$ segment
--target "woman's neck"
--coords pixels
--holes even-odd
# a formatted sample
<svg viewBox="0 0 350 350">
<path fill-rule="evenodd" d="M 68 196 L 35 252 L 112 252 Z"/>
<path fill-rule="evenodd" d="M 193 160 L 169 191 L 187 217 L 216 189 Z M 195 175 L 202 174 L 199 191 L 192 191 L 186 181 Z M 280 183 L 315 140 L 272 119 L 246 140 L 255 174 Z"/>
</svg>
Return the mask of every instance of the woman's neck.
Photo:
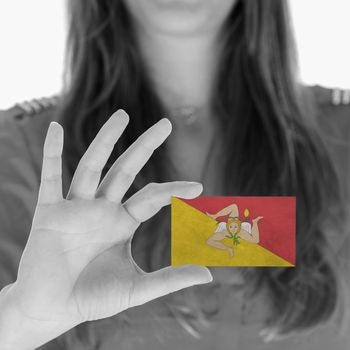
<svg viewBox="0 0 350 350">
<path fill-rule="evenodd" d="M 216 35 L 202 35 L 187 37 L 184 36 L 180 37 L 145 31 L 138 31 L 138 39 L 141 52 L 152 81 L 154 85 L 155 90 L 165 107 L 170 110 L 183 107 L 191 106 L 203 108 L 208 108 L 215 74 L 215 67 L 217 66 L 218 48 L 218 40 L 216 40 Z"/>
</svg>

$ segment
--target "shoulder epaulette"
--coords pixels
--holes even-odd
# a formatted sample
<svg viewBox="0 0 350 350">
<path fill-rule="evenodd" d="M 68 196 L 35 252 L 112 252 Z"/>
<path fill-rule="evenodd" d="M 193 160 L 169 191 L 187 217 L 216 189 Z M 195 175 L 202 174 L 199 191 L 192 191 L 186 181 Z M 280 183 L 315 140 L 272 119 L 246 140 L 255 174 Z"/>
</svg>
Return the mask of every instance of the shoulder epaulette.
<svg viewBox="0 0 350 350">
<path fill-rule="evenodd" d="M 39 99 L 34 99 L 17 103 L 8 109 L 6 110 L 0 110 L 0 121 L 7 118 L 22 119 L 26 117 L 33 117 L 38 114 L 48 109 L 57 105 L 60 97 L 56 95 L 54 96 L 41 98 Z"/>
<path fill-rule="evenodd" d="M 20 103 L 16 103 L 13 108 L 17 109 L 18 111 L 16 118 L 21 118 L 25 116 L 32 116 L 39 113 L 48 108 L 53 107 L 57 105 L 59 98 L 58 94 L 50 97 L 45 97 L 37 99 L 33 99 L 21 102 Z"/>
<path fill-rule="evenodd" d="M 345 89 L 336 88 L 332 89 L 332 98 L 331 96 L 332 104 L 335 105 L 342 105 L 340 104 L 346 105 L 350 104 L 350 89 Z"/>
<path fill-rule="evenodd" d="M 317 99 L 317 100 L 320 104 L 327 105 L 339 106 L 350 105 L 350 89 L 338 88 L 331 88 L 325 87 L 318 85 L 314 85 L 312 88 Z"/>
</svg>

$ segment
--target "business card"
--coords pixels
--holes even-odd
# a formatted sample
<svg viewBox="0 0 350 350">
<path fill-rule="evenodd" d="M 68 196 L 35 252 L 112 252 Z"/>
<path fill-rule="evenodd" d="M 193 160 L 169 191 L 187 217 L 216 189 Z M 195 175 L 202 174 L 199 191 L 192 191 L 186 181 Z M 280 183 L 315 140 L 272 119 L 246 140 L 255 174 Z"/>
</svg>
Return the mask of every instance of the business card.
<svg viewBox="0 0 350 350">
<path fill-rule="evenodd" d="M 205 196 L 192 199 L 184 199 L 173 196 L 171 206 L 171 265 L 176 266 L 188 264 L 193 264 L 205 266 L 280 266 L 293 267 L 296 263 L 296 197 L 264 197 L 220 196 Z"/>
</svg>

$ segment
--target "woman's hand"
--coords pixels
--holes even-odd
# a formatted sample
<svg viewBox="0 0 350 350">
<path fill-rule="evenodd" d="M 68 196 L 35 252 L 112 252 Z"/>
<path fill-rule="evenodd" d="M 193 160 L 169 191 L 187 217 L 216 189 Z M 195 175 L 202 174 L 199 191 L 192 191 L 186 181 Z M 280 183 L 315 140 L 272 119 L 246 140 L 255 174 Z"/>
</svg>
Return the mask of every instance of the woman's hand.
<svg viewBox="0 0 350 350">
<path fill-rule="evenodd" d="M 162 207 L 170 203 L 172 195 L 185 198 L 197 197 L 202 191 L 202 184 L 188 182 L 150 183 L 122 204 L 122 198 L 137 174 L 150 157 L 155 149 L 162 144 L 171 131 L 171 123 L 166 119 L 162 119 L 143 134 L 118 158 L 99 185 L 101 173 L 118 139 L 128 123 L 129 117 L 124 111 L 120 110 L 113 114 L 101 129 L 82 158 L 76 170 L 66 200 L 62 195 L 61 157 L 63 146 L 63 129 L 57 122 L 51 123 L 46 137 L 39 195 L 29 238 L 21 259 L 16 282 L 2 290 L 0 297 L 7 298 L 12 306 L 7 310 L 14 320 L 20 318 L 23 325 L 30 324 L 31 332 L 37 335 L 35 346 L 43 344 L 82 322 L 109 317 L 129 308 L 192 285 L 210 282 L 212 278 L 208 268 L 192 265 L 174 268 L 169 267 L 147 274 L 137 266 L 131 255 L 131 239 L 138 226 L 158 212 Z M 20 336 L 16 329 L 16 337 Z"/>
</svg>

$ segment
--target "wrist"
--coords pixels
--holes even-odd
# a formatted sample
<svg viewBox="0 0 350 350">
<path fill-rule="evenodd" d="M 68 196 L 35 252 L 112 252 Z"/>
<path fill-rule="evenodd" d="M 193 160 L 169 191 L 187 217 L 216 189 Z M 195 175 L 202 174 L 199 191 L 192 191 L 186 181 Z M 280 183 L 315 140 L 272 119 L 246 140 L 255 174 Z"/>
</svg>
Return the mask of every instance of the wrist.
<svg viewBox="0 0 350 350">
<path fill-rule="evenodd" d="M 55 338 L 69 329 L 70 328 L 62 327 L 55 321 L 42 320 L 35 317 L 32 317 L 24 312 L 25 308 L 20 301 L 15 290 L 15 282 L 3 288 L 0 292 L 0 329 L 1 349 L 6 350 L 33 350 Z"/>
</svg>

